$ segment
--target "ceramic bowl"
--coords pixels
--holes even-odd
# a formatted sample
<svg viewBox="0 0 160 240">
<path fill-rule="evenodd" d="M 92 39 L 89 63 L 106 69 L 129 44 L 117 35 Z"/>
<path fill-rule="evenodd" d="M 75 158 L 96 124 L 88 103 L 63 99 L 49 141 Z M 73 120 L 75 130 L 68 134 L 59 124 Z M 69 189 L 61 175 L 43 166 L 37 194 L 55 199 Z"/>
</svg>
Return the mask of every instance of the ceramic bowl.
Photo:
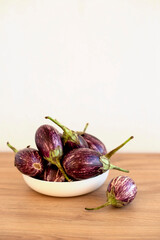
<svg viewBox="0 0 160 240">
<path fill-rule="evenodd" d="M 53 182 L 45 181 L 33 178 L 29 176 L 22 174 L 24 179 L 24 180 L 29 187 L 39 193 L 51 196 L 60 197 L 71 197 L 86 194 L 95 190 L 102 186 L 106 180 L 108 176 L 109 171 L 106 171 L 106 172 L 95 177 L 79 181 L 67 182 Z"/>
</svg>

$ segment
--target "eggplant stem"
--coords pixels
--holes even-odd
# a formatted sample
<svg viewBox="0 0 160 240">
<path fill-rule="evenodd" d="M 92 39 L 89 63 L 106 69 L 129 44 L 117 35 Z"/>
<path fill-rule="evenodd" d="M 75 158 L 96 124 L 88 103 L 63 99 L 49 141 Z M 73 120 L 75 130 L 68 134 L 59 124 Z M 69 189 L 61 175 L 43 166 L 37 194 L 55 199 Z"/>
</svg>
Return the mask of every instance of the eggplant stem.
<svg viewBox="0 0 160 240">
<path fill-rule="evenodd" d="M 11 143 L 7 142 L 8 147 L 10 148 L 16 153 L 19 151 L 11 145 L 9 144 Z"/>
<path fill-rule="evenodd" d="M 120 149 L 127 143 L 132 139 L 134 138 L 132 135 L 131 137 L 127 139 L 127 140 L 117 147 L 105 155 L 108 159 L 110 159 L 112 155 Z"/>
<path fill-rule="evenodd" d="M 60 123 L 60 122 L 55 119 L 52 118 L 48 116 L 47 116 L 44 118 L 49 119 L 57 125 L 64 131 L 66 132 L 67 127 L 66 127 Z"/>
<path fill-rule="evenodd" d="M 65 172 L 59 161 L 57 161 L 56 165 L 59 169 L 65 178 L 68 182 L 71 182 L 71 178 L 70 180 L 69 178 Z"/>
<path fill-rule="evenodd" d="M 86 124 L 83 131 L 76 131 L 77 136 L 78 135 L 82 135 L 81 136 L 85 133 L 87 128 L 89 124 L 90 123 L 86 123 Z"/>
<path fill-rule="evenodd" d="M 129 173 L 129 170 L 126 170 L 124 169 L 111 164 L 110 163 L 110 167 L 108 168 L 113 169 L 114 169 L 124 172 Z"/>
<path fill-rule="evenodd" d="M 69 178 L 65 172 L 60 162 L 60 159 L 56 156 L 55 156 L 57 152 L 58 151 L 54 152 L 56 151 L 51 152 L 50 150 L 49 157 L 44 157 L 46 160 L 52 164 L 57 166 L 57 167 L 61 172 L 65 178 L 68 182 L 71 182 L 71 178 L 70 180 Z"/>
<path fill-rule="evenodd" d="M 89 123 L 86 123 L 86 124 L 83 131 L 76 131 L 77 134 L 82 136 L 86 131 L 86 130 L 88 127 Z"/>
<path fill-rule="evenodd" d="M 106 202 L 106 203 L 100 206 L 93 208 L 85 208 L 85 210 L 97 210 L 109 205 L 111 205 L 111 203 L 110 202 Z"/>
<path fill-rule="evenodd" d="M 83 135 L 85 133 L 87 128 L 88 128 L 89 123 L 86 123 L 86 124 L 83 131 L 82 132 Z"/>
<path fill-rule="evenodd" d="M 50 118 L 52 117 L 47 116 L 44 118 L 49 119 L 57 125 L 63 130 L 63 137 L 62 135 L 64 146 L 68 140 L 69 140 L 75 143 L 80 144 L 79 139 L 77 133 L 71 130 L 65 126 L 60 123 L 60 122 L 55 119 Z"/>
<path fill-rule="evenodd" d="M 126 170 L 117 166 L 111 164 L 108 158 L 105 157 L 105 155 L 103 156 L 101 156 L 99 160 L 100 160 L 100 161 L 103 165 L 104 166 L 99 169 L 102 169 L 104 172 L 110 169 L 115 169 L 120 171 L 127 172 L 128 174 L 129 170 Z"/>
</svg>

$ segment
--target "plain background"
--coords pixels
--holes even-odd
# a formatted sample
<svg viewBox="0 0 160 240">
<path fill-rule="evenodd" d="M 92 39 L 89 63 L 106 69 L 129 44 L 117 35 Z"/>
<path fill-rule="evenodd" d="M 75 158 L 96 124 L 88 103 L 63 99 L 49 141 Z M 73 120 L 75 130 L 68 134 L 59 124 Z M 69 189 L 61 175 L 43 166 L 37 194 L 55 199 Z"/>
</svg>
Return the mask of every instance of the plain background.
<svg viewBox="0 0 160 240">
<path fill-rule="evenodd" d="M 88 132 L 101 139 L 109 150 L 115 147 L 132 135 L 136 137 L 120 151 L 125 152 L 160 152 L 160 62 L 160 0 L 137 0 L 133 1 L 123 0 L 103 0 L 23 0 L 0 0 L 0 151 L 9 151 L 6 142 L 8 141 L 18 149 L 25 148 L 28 144 L 35 148 L 34 137 L 37 128 L 43 124 L 53 124 L 48 120 L 43 118 L 48 115 L 59 120 L 63 124 L 74 130 L 82 130 L 86 122 L 89 122 Z"/>
</svg>

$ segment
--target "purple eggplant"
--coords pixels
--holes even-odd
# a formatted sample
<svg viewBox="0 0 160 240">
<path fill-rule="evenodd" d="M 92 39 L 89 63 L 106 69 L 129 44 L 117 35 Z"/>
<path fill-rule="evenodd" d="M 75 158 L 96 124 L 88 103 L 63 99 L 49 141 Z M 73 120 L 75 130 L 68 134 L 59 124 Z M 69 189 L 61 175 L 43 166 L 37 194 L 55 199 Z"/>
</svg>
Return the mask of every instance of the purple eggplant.
<svg viewBox="0 0 160 240">
<path fill-rule="evenodd" d="M 58 131 L 56 129 L 49 125 L 41 125 L 37 130 L 35 136 L 35 140 L 37 147 L 39 151 L 43 157 L 45 159 L 49 162 L 57 166 L 62 173 L 64 177 L 65 177 L 67 181 L 71 181 L 70 180 L 66 174 L 60 162 L 61 157 L 62 159 L 63 151 L 63 147 L 60 135 Z"/>
<path fill-rule="evenodd" d="M 114 169 L 119 170 L 125 172 L 129 172 L 129 171 L 118 167 L 111 164 L 109 160 L 111 156 L 121 148 L 129 141 L 134 137 L 131 137 L 123 143 L 122 144 L 105 155 L 103 155 L 94 150 L 87 148 L 83 148 L 75 149 L 70 152 L 64 156 L 62 164 L 68 176 L 75 180 L 80 180 L 89 178 L 94 177 L 110 169 Z"/>
<path fill-rule="evenodd" d="M 49 158 L 51 153 L 53 156 L 54 157 L 58 157 L 60 158 L 63 154 L 63 148 L 61 138 L 59 133 L 56 129 L 49 125 L 41 125 L 37 130 L 35 136 L 35 141 L 38 149 L 44 158 Z"/>
<path fill-rule="evenodd" d="M 98 152 L 103 155 L 107 154 L 107 151 L 105 146 L 99 139 L 94 136 L 87 133 L 83 133 L 82 136 L 84 138 L 88 145 L 90 149 L 92 149 Z"/>
<path fill-rule="evenodd" d="M 44 168 L 44 165 L 43 160 L 38 151 L 32 148 L 28 147 L 23 149 L 19 151 L 16 149 L 11 145 L 10 145 L 8 141 L 7 144 L 16 154 L 15 156 L 15 160 L 14 164 L 20 172 L 27 175 L 32 177 L 37 176 L 41 174 Z"/>
<path fill-rule="evenodd" d="M 84 138 L 87 143 L 89 148 L 94 150 L 98 152 L 103 155 L 107 154 L 107 151 L 105 146 L 104 143 L 94 136 L 90 134 L 86 133 L 86 130 L 89 124 L 87 123 L 83 131 L 81 132 L 75 132 Z"/>
<path fill-rule="evenodd" d="M 107 190 L 106 194 L 107 196 L 107 202 L 104 204 L 98 207 L 94 208 L 84 208 L 87 210 L 97 210 L 106 206 L 111 205 L 115 207 L 119 207 L 119 208 L 127 205 L 133 201 L 137 193 L 137 187 L 135 183 L 132 179 L 127 176 L 119 176 L 117 177 L 112 179 L 109 184 Z"/>
<path fill-rule="evenodd" d="M 52 119 L 52 118 L 48 116 L 44 118 L 49 119 L 57 125 L 63 130 L 62 139 L 64 146 L 64 152 L 66 153 L 76 148 L 88 148 L 88 145 L 84 138 L 79 134 L 76 132 L 72 130 L 71 130 L 60 123 L 55 119 Z"/>
<path fill-rule="evenodd" d="M 74 149 L 81 148 L 88 148 L 88 145 L 84 138 L 80 135 L 78 135 L 78 139 L 79 143 L 71 141 L 72 140 L 67 140 L 67 141 L 64 146 L 64 150 L 65 154 Z M 63 137 L 62 138 L 63 140 Z"/>
<path fill-rule="evenodd" d="M 64 182 L 65 180 L 65 178 L 60 170 L 54 165 L 50 163 L 49 162 L 45 169 L 44 173 L 43 180 L 47 181 L 60 182 Z"/>
</svg>

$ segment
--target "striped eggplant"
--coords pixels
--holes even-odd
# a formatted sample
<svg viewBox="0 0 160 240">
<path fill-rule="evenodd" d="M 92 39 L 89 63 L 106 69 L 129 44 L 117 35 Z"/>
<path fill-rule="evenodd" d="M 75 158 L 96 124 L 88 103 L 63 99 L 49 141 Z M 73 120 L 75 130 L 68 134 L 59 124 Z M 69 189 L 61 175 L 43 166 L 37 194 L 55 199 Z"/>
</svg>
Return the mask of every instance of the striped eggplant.
<svg viewBox="0 0 160 240">
<path fill-rule="evenodd" d="M 107 199 L 106 203 L 98 207 L 92 208 L 84 208 L 87 210 L 97 210 L 106 206 L 111 205 L 115 207 L 119 207 L 119 208 L 127 205 L 133 201 L 137 193 L 137 187 L 135 183 L 132 179 L 127 176 L 119 176 L 117 177 L 112 179 L 109 184 L 107 189 L 106 196 L 107 194 Z"/>
<path fill-rule="evenodd" d="M 57 166 L 62 173 L 64 177 L 65 177 L 67 181 L 70 181 L 63 168 L 61 165 L 60 159 L 62 158 L 63 152 L 63 146 L 59 132 L 56 129 L 49 125 L 41 125 L 37 130 L 35 136 L 35 141 L 38 149 L 40 153 L 43 157 L 45 159 L 49 162 Z"/>
<path fill-rule="evenodd" d="M 76 148 L 88 148 L 88 145 L 84 138 L 80 135 L 82 134 L 78 134 L 78 132 L 76 132 L 72 130 L 71 130 L 63 125 L 58 121 L 55 119 L 50 118 L 52 117 L 47 116 L 44 118 L 49 119 L 57 125 L 63 130 L 62 139 L 64 147 L 64 152 L 66 153 Z"/>
<path fill-rule="evenodd" d="M 27 175 L 32 177 L 37 176 L 41 174 L 44 168 L 44 163 L 42 158 L 37 150 L 29 147 L 23 149 L 18 151 L 19 150 L 15 149 L 12 145 L 10 145 L 8 141 L 7 143 L 8 147 L 9 147 L 16 153 L 15 155 L 15 159 L 14 164 L 20 172 Z"/>
<path fill-rule="evenodd" d="M 114 169 L 119 170 L 125 172 L 129 172 L 129 171 L 118 167 L 111 164 L 109 160 L 111 156 L 121 148 L 134 137 L 131 137 L 128 139 L 123 143 L 122 144 L 105 155 L 103 155 L 94 150 L 87 148 L 83 148 L 75 149 L 71 151 L 63 157 L 62 164 L 65 171 L 69 177 L 75 180 L 80 180 L 89 178 L 94 177 L 110 169 Z"/>
<path fill-rule="evenodd" d="M 54 157 L 62 157 L 63 153 L 63 148 L 61 138 L 59 133 L 56 129 L 49 125 L 41 125 L 37 130 L 35 136 L 35 142 L 38 149 L 44 158 L 49 158 L 50 156 L 51 155 L 52 155 L 54 159 Z"/>
<path fill-rule="evenodd" d="M 87 133 L 83 133 L 82 136 L 85 140 L 87 143 L 89 148 L 94 150 L 98 152 L 103 155 L 107 154 L 107 151 L 105 146 L 99 139 L 92 135 Z"/>
<path fill-rule="evenodd" d="M 60 170 L 54 165 L 50 163 L 48 163 L 44 171 L 43 180 L 47 181 L 58 182 L 64 182 L 65 180 L 65 178 Z"/>
</svg>

